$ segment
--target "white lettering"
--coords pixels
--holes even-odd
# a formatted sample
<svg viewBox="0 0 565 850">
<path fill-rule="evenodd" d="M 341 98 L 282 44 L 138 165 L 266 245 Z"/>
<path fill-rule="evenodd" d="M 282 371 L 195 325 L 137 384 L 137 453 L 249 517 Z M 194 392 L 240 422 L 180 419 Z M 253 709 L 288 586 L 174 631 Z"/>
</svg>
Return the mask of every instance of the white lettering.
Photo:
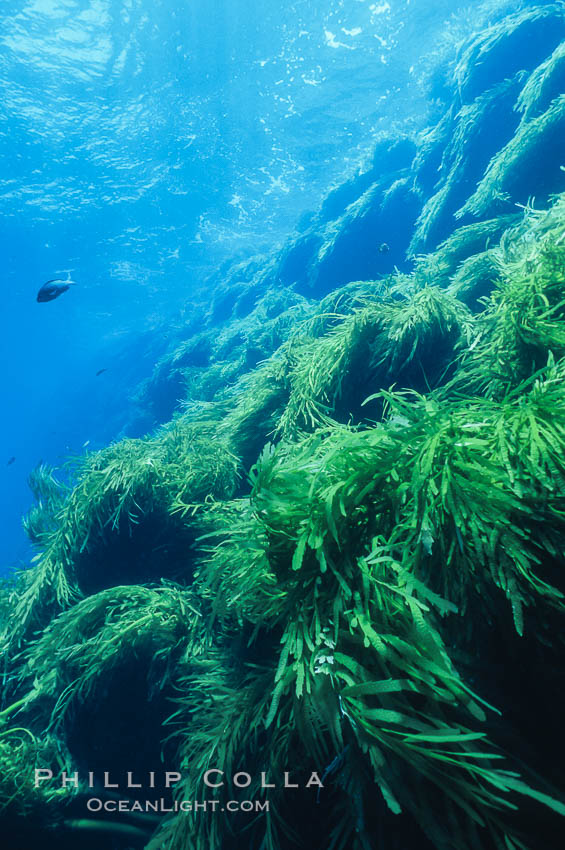
<svg viewBox="0 0 565 850">
<path fill-rule="evenodd" d="M 107 788 L 117 788 L 120 786 L 116 783 L 110 783 L 110 775 L 108 771 L 104 772 L 104 787 Z"/>
<path fill-rule="evenodd" d="M 309 788 L 313 785 L 317 785 L 320 789 L 324 787 L 319 777 L 318 773 L 313 772 L 310 777 L 305 787 Z"/>
<path fill-rule="evenodd" d="M 38 787 L 40 782 L 53 778 L 53 772 L 49 769 L 35 769 L 35 778 L 34 787 Z"/>
<path fill-rule="evenodd" d="M 65 787 L 69 784 L 73 785 L 78 788 L 79 783 L 78 772 L 75 772 L 69 776 L 64 770 L 61 775 L 61 787 Z"/>
<path fill-rule="evenodd" d="M 274 783 L 267 783 L 266 778 L 266 774 L 265 772 L 261 772 L 261 787 L 264 788 L 274 788 L 276 787 Z"/>
<path fill-rule="evenodd" d="M 208 769 L 204 774 L 203 780 L 205 784 L 209 787 L 214 788 L 220 787 L 225 783 L 222 781 L 215 783 L 211 782 L 209 778 L 211 774 L 217 774 L 220 776 L 224 775 L 223 771 L 216 769 Z"/>
<path fill-rule="evenodd" d="M 289 772 L 285 772 L 284 775 L 284 787 L 287 788 L 298 788 L 299 786 L 298 784 L 294 784 L 289 782 Z"/>
</svg>

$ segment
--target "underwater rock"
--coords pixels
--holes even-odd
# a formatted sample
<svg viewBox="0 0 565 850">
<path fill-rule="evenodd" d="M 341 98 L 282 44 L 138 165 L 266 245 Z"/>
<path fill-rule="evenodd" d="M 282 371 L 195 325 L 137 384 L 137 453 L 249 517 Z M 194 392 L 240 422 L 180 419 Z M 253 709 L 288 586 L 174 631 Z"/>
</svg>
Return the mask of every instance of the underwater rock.
<svg viewBox="0 0 565 850">
<path fill-rule="evenodd" d="M 516 109 L 523 113 L 523 119 L 527 121 L 542 114 L 550 106 L 551 102 L 565 91 L 565 43 L 560 43 L 548 59 L 542 63 L 532 72 L 522 90 L 516 104 Z"/>
<path fill-rule="evenodd" d="M 374 279 L 388 274 L 397 266 L 402 269 L 407 267 L 405 255 L 420 207 L 420 199 L 408 179 L 398 179 L 391 184 L 387 182 L 376 182 L 356 201 L 349 206 L 342 217 L 325 228 L 323 243 L 320 247 L 313 263 L 309 266 L 307 283 L 298 285 L 296 290 L 310 296 L 321 297 L 337 287 L 356 280 Z M 385 253 L 379 251 L 379 246 L 385 242 L 391 249 Z"/>
<path fill-rule="evenodd" d="M 317 219 L 319 223 L 328 222 L 336 219 L 343 215 L 350 204 L 356 201 L 378 180 L 385 177 L 390 181 L 393 176 L 409 168 L 416 154 L 417 150 L 415 141 L 407 136 L 385 136 L 379 140 L 375 146 L 370 163 L 370 167 L 331 190 L 323 201 Z"/>
<path fill-rule="evenodd" d="M 489 163 L 504 144 L 511 139 L 519 121 L 514 108 L 523 80 L 519 75 L 489 90 L 470 105 L 463 106 L 453 119 L 450 129 L 450 138 L 443 152 L 437 189 L 424 206 L 411 241 L 409 251 L 411 256 L 434 248 L 453 231 L 455 216 L 484 173 Z"/>
<path fill-rule="evenodd" d="M 52 521 L 44 521 L 39 562 L 0 594 L 0 610 L 10 611 L 1 641 L 11 671 L 5 698 L 19 703 L 32 739 L 53 728 L 71 760 L 114 771 L 145 769 L 136 742 L 182 775 L 173 800 L 192 799 L 195 784 L 206 768 L 246 773 L 245 800 L 257 796 L 266 769 L 325 777 L 319 803 L 302 787 L 290 798 L 281 787 L 267 789 L 278 817 L 223 820 L 171 812 L 143 842 L 146 849 L 234 846 L 244 832 L 252 847 L 269 840 L 275 850 L 287 850 L 286 829 L 292 824 L 318 847 L 337 837 L 353 848 L 360 833 L 367 847 L 381 825 L 411 847 L 426 835 L 432 848 L 489 848 L 492 840 L 519 847 L 543 834 L 544 846 L 554 850 L 555 819 L 565 816 L 558 789 L 565 784 L 562 760 L 543 770 L 565 707 L 559 692 L 531 730 L 532 700 L 520 691 L 524 681 L 551 687 L 551 675 L 538 676 L 535 660 L 557 665 L 561 649 L 554 640 L 565 613 L 563 572 L 565 451 L 565 296 L 563 279 L 565 196 L 546 212 L 525 209 L 517 225 L 513 216 L 461 228 L 411 274 L 396 274 L 380 284 L 360 281 L 327 295 L 317 307 L 272 291 L 260 315 L 288 321 L 283 342 L 264 362 L 242 374 L 218 401 L 188 406 L 182 417 L 146 440 L 127 440 L 87 457 Z M 498 272 L 482 311 L 473 314 L 456 295 L 462 286 L 475 298 L 487 264 Z M 225 352 L 234 357 L 247 318 L 223 327 Z M 127 570 L 157 544 L 162 553 L 143 576 Z M 62 819 L 61 803 L 50 802 L 51 819 Z M 238 469 L 251 467 L 249 481 L 237 482 Z M 217 788 L 221 802 L 236 791 Z M 175 581 L 158 582 L 176 567 Z M 504 711 L 503 728 L 492 706 Z"/>
<path fill-rule="evenodd" d="M 531 71 L 551 53 L 565 36 L 565 12 L 561 3 L 551 3 L 547 5 L 533 4 L 531 8 L 507 16 L 478 35 L 464 50 L 454 72 L 456 85 L 463 103 L 469 103 L 486 91 L 519 71 Z"/>
<path fill-rule="evenodd" d="M 563 185 L 558 140 L 563 137 L 562 52 L 554 43 L 561 31 L 562 5 L 549 3 L 506 18 L 464 47 L 457 74 L 464 101 L 451 103 L 441 124 L 422 138 L 415 160 L 412 140 L 380 140 L 370 169 L 332 193 L 300 234 L 266 256 L 226 265 L 213 276 L 216 295 L 172 341 L 140 403 L 157 416 L 175 415 L 172 422 L 141 440 L 125 439 L 81 459 L 61 485 L 52 469 L 39 468 L 31 481 L 37 500 L 25 523 L 38 551 L 34 564 L 0 587 L 3 665 L 0 717 L 0 804 L 10 825 L 34 821 L 46 835 L 64 827 L 80 843 L 93 825 L 69 816 L 65 801 L 45 787 L 36 798 L 21 781 L 22 760 L 50 769 L 147 770 L 147 757 L 181 774 L 172 802 L 193 798 L 206 768 L 251 777 L 241 799 L 260 797 L 263 774 L 324 777 L 322 790 L 268 788 L 272 811 L 227 819 L 176 812 L 110 839 L 121 850 L 136 842 L 147 850 L 234 850 L 242 845 L 284 850 L 297 845 L 365 850 L 376 845 L 458 850 L 502 848 L 560 850 L 563 832 L 565 769 L 559 748 L 565 695 L 559 686 L 563 660 L 565 513 L 565 194 L 543 211 L 524 200 L 545 197 Z M 410 263 L 405 254 L 412 236 L 412 248 L 440 246 Z M 236 791 L 221 786 L 216 799 L 226 804 Z"/>
<path fill-rule="evenodd" d="M 474 254 L 462 262 L 453 276 L 450 291 L 454 294 L 474 312 L 479 312 L 483 307 L 485 299 L 492 293 L 499 276 L 499 270 L 494 250 Z"/>
<path fill-rule="evenodd" d="M 297 238 L 283 249 L 278 268 L 278 277 L 284 285 L 298 284 L 303 290 L 307 288 L 308 274 L 310 268 L 315 262 L 324 239 L 319 232 L 311 232 Z"/>
<path fill-rule="evenodd" d="M 474 224 L 464 225 L 456 229 L 433 253 L 417 257 L 415 268 L 416 273 L 423 283 L 447 287 L 455 277 L 461 266 L 467 260 L 472 261 L 474 257 L 483 257 L 489 246 L 497 245 L 504 232 L 520 222 L 522 217 L 520 213 L 504 215 Z M 456 290 L 457 297 L 467 303 L 463 291 Z M 470 279 L 468 285 L 473 286 Z"/>
<path fill-rule="evenodd" d="M 459 218 L 469 213 L 475 216 L 481 216 L 516 203 L 526 204 L 531 197 L 544 204 L 550 195 L 562 191 L 565 187 L 565 172 L 563 168 L 562 142 L 565 131 L 565 95 L 560 95 L 543 114 L 530 120 L 523 120 L 513 138 L 493 157 L 483 178 L 472 195 L 455 215 Z"/>
</svg>

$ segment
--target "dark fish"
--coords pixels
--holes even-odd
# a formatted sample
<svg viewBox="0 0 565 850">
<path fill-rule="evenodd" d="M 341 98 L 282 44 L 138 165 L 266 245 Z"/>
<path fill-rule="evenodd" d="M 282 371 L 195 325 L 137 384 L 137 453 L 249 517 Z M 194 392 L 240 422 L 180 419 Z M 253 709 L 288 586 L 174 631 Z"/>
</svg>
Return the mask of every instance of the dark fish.
<svg viewBox="0 0 565 850">
<path fill-rule="evenodd" d="M 54 279 L 46 282 L 39 290 L 37 296 L 37 302 L 47 302 L 55 299 L 68 290 L 75 282 L 69 279 L 66 280 Z"/>
<path fill-rule="evenodd" d="M 107 371 L 107 368 L 102 368 L 97 371 L 95 376 L 97 377 L 103 373 Z"/>
<path fill-rule="evenodd" d="M 8 466 L 12 465 L 15 461 L 16 460 L 15 456 L 13 456 L 8 460 L 7 465 Z"/>
<path fill-rule="evenodd" d="M 385 242 L 382 242 L 378 248 L 378 250 L 380 254 L 384 254 L 389 253 L 390 249 L 389 245 Z"/>
</svg>

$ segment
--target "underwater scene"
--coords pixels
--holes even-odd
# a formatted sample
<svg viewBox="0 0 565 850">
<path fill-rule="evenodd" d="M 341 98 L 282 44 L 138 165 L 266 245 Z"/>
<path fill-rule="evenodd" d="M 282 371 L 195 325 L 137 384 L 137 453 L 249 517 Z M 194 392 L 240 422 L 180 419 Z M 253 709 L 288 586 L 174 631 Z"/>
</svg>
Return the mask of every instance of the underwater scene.
<svg viewBox="0 0 565 850">
<path fill-rule="evenodd" d="M 10 850 L 561 850 L 565 836 L 565 1 L 522 0 L 3 0 L 0 12 L 0 196 L 3 252 L 0 599 L 0 847 Z"/>
</svg>

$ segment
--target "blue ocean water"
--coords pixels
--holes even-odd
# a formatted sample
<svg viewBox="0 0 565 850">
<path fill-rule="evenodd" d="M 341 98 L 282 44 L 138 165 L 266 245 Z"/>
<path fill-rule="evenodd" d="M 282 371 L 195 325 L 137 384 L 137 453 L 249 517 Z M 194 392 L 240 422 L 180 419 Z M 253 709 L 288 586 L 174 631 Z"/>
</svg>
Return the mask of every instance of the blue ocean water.
<svg viewBox="0 0 565 850">
<path fill-rule="evenodd" d="M 185 305 L 222 261 L 265 251 L 284 240 L 304 211 L 314 209 L 328 189 L 359 169 L 379 131 L 422 129 L 435 107 L 424 84 L 435 59 L 505 3 L 473 4 L 450 0 L 200 0 L 2 0 L 0 40 L 0 231 L 3 259 L 1 352 L 3 393 L 0 446 L 1 571 L 30 557 L 20 518 L 31 503 L 26 477 L 39 462 L 60 465 L 68 456 L 101 447 L 130 429 L 132 395 L 187 317 Z M 35 294 L 44 281 L 69 274 L 78 284 L 57 301 L 38 305 Z"/>
</svg>

